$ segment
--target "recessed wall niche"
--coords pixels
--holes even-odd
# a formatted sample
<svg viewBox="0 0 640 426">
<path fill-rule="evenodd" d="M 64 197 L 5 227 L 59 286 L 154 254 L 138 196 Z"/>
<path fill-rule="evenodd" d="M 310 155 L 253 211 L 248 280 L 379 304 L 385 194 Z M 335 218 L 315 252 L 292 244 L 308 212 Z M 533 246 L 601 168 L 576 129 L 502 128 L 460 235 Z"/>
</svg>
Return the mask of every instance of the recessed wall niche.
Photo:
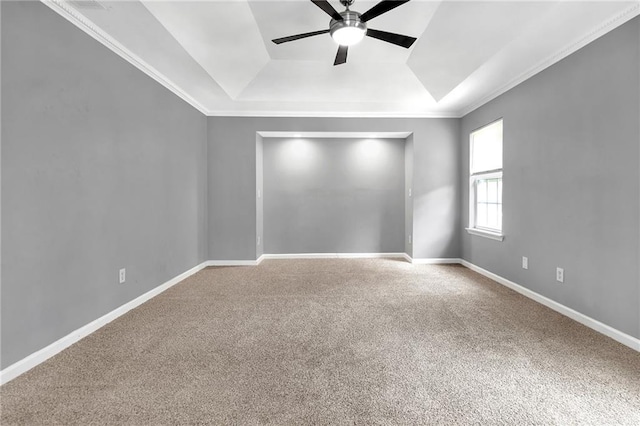
<svg viewBox="0 0 640 426">
<path fill-rule="evenodd" d="M 405 253 L 407 179 L 406 166 L 406 146 L 407 134 L 364 134 L 358 133 L 336 134 L 324 133 L 318 134 L 289 133 L 257 137 L 257 189 L 258 193 L 257 244 L 259 254 L 364 253 Z"/>
</svg>

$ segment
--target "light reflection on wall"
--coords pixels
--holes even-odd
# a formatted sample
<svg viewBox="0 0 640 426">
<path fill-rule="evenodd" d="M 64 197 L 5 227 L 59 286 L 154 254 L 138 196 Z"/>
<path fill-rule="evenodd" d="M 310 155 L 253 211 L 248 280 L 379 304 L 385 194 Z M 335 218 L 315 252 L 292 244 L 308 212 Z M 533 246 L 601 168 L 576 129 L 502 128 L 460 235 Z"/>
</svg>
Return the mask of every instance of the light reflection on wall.
<svg viewBox="0 0 640 426">
<path fill-rule="evenodd" d="M 450 226 L 451 220 L 457 216 L 456 191 L 454 185 L 444 185 L 438 188 L 435 188 L 427 193 L 414 198 L 414 217 L 419 218 L 419 220 L 414 221 L 414 251 L 417 253 L 445 253 L 449 251 L 456 234 L 456 230 Z"/>
<path fill-rule="evenodd" d="M 405 165 L 404 140 L 399 138 L 356 138 L 277 137 L 264 140 L 264 253 L 383 253 L 400 252 L 404 250 L 405 216 Z"/>
<path fill-rule="evenodd" d="M 349 159 L 355 167 L 361 170 L 367 170 L 376 169 L 384 165 L 387 158 L 389 147 L 383 140 L 373 139 L 363 139 L 352 145 L 349 154 Z"/>
<path fill-rule="evenodd" d="M 299 138 L 293 138 L 286 141 L 282 144 L 277 157 L 278 167 L 290 174 L 299 174 L 313 169 L 320 164 L 321 154 L 316 143 L 307 139 Z"/>
</svg>

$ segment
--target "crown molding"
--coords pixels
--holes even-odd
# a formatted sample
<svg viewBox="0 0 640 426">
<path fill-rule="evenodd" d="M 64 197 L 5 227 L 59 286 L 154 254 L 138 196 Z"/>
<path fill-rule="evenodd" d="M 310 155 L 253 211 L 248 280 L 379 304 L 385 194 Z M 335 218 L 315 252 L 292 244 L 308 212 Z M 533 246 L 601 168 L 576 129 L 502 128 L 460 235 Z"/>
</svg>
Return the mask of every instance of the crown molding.
<svg viewBox="0 0 640 426">
<path fill-rule="evenodd" d="M 361 111 L 335 112 L 323 111 L 319 112 L 246 110 L 242 111 L 226 110 L 211 110 L 206 108 L 194 98 L 183 90 L 155 68 L 125 47 L 77 11 L 64 0 L 39 0 L 44 4 L 99 42 L 165 87 L 206 116 L 217 117 L 289 117 L 330 118 L 461 118 L 491 101 L 590 43 L 640 14 L 640 1 L 635 2 L 629 7 L 615 16 L 599 25 L 584 36 L 545 59 L 502 86 L 465 107 L 458 110 L 448 111 L 407 113 L 395 112 L 381 112 Z"/>
<path fill-rule="evenodd" d="M 324 111 L 320 112 L 290 111 L 256 111 L 248 110 L 246 111 L 211 111 L 206 115 L 214 117 L 274 117 L 313 118 L 462 118 L 457 112 L 453 111 L 429 112 L 416 113 L 384 112 L 359 111 L 339 112 L 330 112 Z"/>
<path fill-rule="evenodd" d="M 105 32 L 63 0 L 39 0 L 44 4 L 109 49 L 146 74 L 202 113 L 209 116 L 209 112 L 201 104 L 175 84 L 155 68 L 125 47 Z"/>
<path fill-rule="evenodd" d="M 600 37 L 627 22 L 640 14 L 640 1 L 638 1 L 618 14 L 594 28 L 581 38 L 566 46 L 529 69 L 507 83 L 479 100 L 460 110 L 456 116 L 463 117 L 517 86 L 535 75 L 579 50 Z"/>
</svg>

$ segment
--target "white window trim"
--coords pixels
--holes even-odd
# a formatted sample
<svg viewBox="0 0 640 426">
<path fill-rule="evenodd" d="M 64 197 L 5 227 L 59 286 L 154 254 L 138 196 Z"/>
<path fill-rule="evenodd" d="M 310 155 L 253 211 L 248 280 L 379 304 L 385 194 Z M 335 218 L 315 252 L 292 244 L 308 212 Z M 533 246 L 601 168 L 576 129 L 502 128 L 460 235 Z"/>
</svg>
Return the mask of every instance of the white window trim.
<svg viewBox="0 0 640 426">
<path fill-rule="evenodd" d="M 500 169 L 483 171 L 470 174 L 469 189 L 469 227 L 464 229 L 470 234 L 498 241 L 504 241 L 504 230 L 497 230 L 479 227 L 476 227 L 475 221 L 476 219 L 476 209 L 477 207 L 475 197 L 476 190 L 475 185 L 476 180 L 481 179 L 503 178 L 503 170 L 501 167 Z M 470 132 L 472 134 L 494 124 L 503 119 L 501 118 Z"/>
<path fill-rule="evenodd" d="M 493 232 L 486 230 L 478 228 L 465 228 L 468 233 L 474 235 L 498 241 L 503 241 L 504 239 L 504 234 L 500 233 Z"/>
<path fill-rule="evenodd" d="M 469 217 L 470 223 L 468 228 L 465 228 L 469 234 L 475 235 L 488 238 L 499 241 L 503 241 L 504 235 L 502 231 L 486 228 L 476 227 L 475 220 L 476 216 L 475 185 L 476 180 L 481 179 L 503 178 L 503 173 L 502 169 L 480 172 L 470 175 L 469 192 Z"/>
</svg>

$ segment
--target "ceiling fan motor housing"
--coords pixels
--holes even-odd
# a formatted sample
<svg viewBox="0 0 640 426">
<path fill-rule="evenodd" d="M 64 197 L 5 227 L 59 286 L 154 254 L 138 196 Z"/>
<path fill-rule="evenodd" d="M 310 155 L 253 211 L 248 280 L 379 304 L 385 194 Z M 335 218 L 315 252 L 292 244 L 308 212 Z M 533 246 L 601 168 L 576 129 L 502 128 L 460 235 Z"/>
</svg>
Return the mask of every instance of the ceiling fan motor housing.
<svg viewBox="0 0 640 426">
<path fill-rule="evenodd" d="M 311 0 L 315 5 L 332 18 L 329 24 L 329 29 L 309 32 L 281 38 L 273 39 L 272 43 L 279 44 L 328 33 L 339 46 L 333 66 L 346 63 L 349 47 L 358 43 L 366 36 L 409 49 L 417 39 L 410 36 L 367 28 L 368 21 L 406 3 L 411 0 L 381 0 L 374 6 L 362 14 L 350 10 L 349 6 L 353 4 L 354 0 L 339 0 L 347 9 L 340 13 L 326 0 Z"/>
<path fill-rule="evenodd" d="M 354 43 L 340 43 L 340 35 L 335 33 L 342 32 L 346 33 L 348 32 L 361 34 L 360 39 L 366 34 L 367 28 L 366 23 L 361 21 L 361 14 L 357 12 L 349 10 L 346 10 L 340 13 L 343 19 L 339 21 L 331 18 L 330 25 L 330 34 L 332 38 L 341 44 L 349 45 Z"/>
</svg>

